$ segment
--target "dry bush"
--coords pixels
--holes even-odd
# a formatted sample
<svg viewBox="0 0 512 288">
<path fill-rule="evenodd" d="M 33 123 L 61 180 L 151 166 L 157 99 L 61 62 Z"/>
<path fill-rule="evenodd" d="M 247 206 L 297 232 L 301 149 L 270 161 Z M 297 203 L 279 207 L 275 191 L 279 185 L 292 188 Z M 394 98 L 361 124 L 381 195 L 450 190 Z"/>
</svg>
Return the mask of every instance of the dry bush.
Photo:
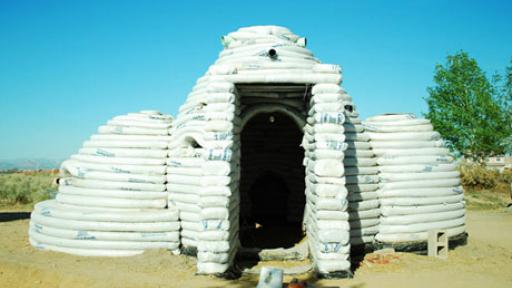
<svg viewBox="0 0 512 288">
<path fill-rule="evenodd" d="M 52 182 L 56 175 L 52 172 L 42 171 L 44 172 L 30 173 L 6 173 L 0 174 L 0 206 L 22 204 L 28 204 L 37 202 L 51 198 L 55 193 L 56 187 L 53 187 Z"/>
<path fill-rule="evenodd" d="M 460 165 L 460 169 L 462 185 L 466 188 L 479 189 L 492 189 L 496 187 L 500 181 L 500 173 L 495 170 L 486 168 L 485 166 L 478 164 L 465 162 Z"/>
<path fill-rule="evenodd" d="M 465 192 L 465 200 L 469 209 L 498 209 L 506 206 L 511 201 L 511 190 L 512 170 L 508 169 L 501 173 L 494 169 L 490 169 L 479 164 L 464 162 L 460 165 L 459 169 L 461 173 L 461 179 Z"/>
<path fill-rule="evenodd" d="M 505 168 L 501 174 L 500 175 L 499 181 L 504 183 L 511 184 L 512 184 L 512 168 Z"/>
</svg>

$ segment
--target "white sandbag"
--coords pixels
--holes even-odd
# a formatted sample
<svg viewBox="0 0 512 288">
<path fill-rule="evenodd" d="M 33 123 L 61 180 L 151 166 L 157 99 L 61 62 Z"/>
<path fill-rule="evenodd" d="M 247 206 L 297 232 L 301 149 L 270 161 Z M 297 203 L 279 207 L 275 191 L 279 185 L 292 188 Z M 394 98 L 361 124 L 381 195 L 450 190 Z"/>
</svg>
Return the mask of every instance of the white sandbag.
<svg viewBox="0 0 512 288">
<path fill-rule="evenodd" d="M 77 169 L 87 171 L 98 171 L 120 173 L 127 173 L 147 175 L 161 175 L 165 174 L 166 167 L 162 165 L 135 165 L 113 164 L 102 164 L 87 162 L 83 162 L 75 160 L 66 160 L 61 164 L 61 168 L 63 166 L 71 165 Z"/>
<path fill-rule="evenodd" d="M 197 176 L 201 176 L 203 170 L 200 168 L 180 167 L 167 167 L 166 170 L 168 175 L 180 175 Z"/>
<path fill-rule="evenodd" d="M 374 147 L 373 152 L 377 157 L 384 156 L 382 157 L 395 156 L 401 156 L 430 155 L 438 155 L 440 156 L 449 155 L 449 150 L 445 148 L 425 148 L 403 149 L 405 148 L 397 149 L 388 149 L 390 148 L 382 149 L 378 149 Z"/>
<path fill-rule="evenodd" d="M 456 171 L 457 167 L 457 163 L 435 163 L 431 164 L 405 164 L 401 165 L 379 166 L 378 168 L 381 174 L 411 173 L 432 172 L 449 172 Z"/>
<path fill-rule="evenodd" d="M 346 139 L 344 134 L 334 133 L 330 133 L 314 134 L 306 133 L 305 132 L 304 137 L 308 142 L 325 142 L 330 141 L 345 142 L 345 138 Z"/>
<path fill-rule="evenodd" d="M 133 199 L 163 199 L 167 198 L 167 192 L 141 191 L 114 190 L 100 189 L 95 189 L 78 187 L 70 186 L 59 186 L 59 193 L 69 195 L 78 195 L 92 197 L 105 197 L 110 198 Z"/>
<path fill-rule="evenodd" d="M 107 125 L 110 126 L 114 126 L 135 127 L 141 128 L 162 129 L 168 129 L 172 126 L 172 122 L 167 122 L 153 121 L 149 122 L 145 121 L 140 121 L 129 119 L 123 119 L 116 117 L 115 117 L 111 120 L 107 121 Z"/>
<path fill-rule="evenodd" d="M 308 181 L 315 184 L 327 184 L 342 185 L 346 184 L 345 182 L 345 178 L 343 177 L 326 177 L 320 176 L 313 174 L 314 170 L 310 167 L 313 165 L 308 163 L 307 168 L 306 166 L 306 171 L 311 172 L 313 172 L 306 176 L 307 181 Z"/>
<path fill-rule="evenodd" d="M 66 247 L 62 247 L 40 242 L 35 240 L 29 235 L 29 241 L 31 245 L 37 249 L 42 250 L 60 252 L 79 256 L 114 257 L 127 257 L 142 254 L 145 250 L 113 250 L 91 249 L 72 248 Z"/>
<path fill-rule="evenodd" d="M 311 159 L 312 160 L 319 160 L 326 159 L 337 160 L 342 161 L 345 155 L 346 154 L 342 151 L 333 150 L 325 149 L 316 149 L 312 152 L 306 151 L 305 155 Z"/>
<path fill-rule="evenodd" d="M 362 150 L 364 149 L 347 149 L 345 152 L 345 156 L 348 157 L 366 158 L 369 157 L 369 158 L 374 157 L 375 154 L 374 154 L 372 150 L 368 149 Z"/>
<path fill-rule="evenodd" d="M 197 256 L 198 262 L 209 262 L 227 264 L 230 258 L 230 254 L 228 253 L 221 253 L 205 252 L 201 252 L 201 251 L 197 253 Z"/>
<path fill-rule="evenodd" d="M 379 184 L 347 184 L 346 187 L 349 193 L 372 192 L 375 191 L 379 188 Z"/>
<path fill-rule="evenodd" d="M 143 233 L 131 232 L 109 232 L 95 231 L 71 230 L 47 227 L 39 224 L 31 223 L 30 229 L 34 230 L 39 233 L 58 238 L 82 240 L 116 241 L 163 242 L 168 242 L 179 243 L 179 231 L 169 232 L 147 232 Z"/>
<path fill-rule="evenodd" d="M 73 167 L 62 165 L 61 171 L 67 172 L 66 174 L 83 179 L 100 180 L 108 181 L 125 182 L 142 183 L 157 184 L 161 184 L 165 183 L 166 179 L 166 175 L 143 175 L 131 173 L 107 172 L 89 171 L 85 169 L 81 169 L 78 167 Z"/>
<path fill-rule="evenodd" d="M 148 209 L 151 208 L 165 208 L 167 205 L 167 199 L 163 198 L 157 199 L 123 199 L 119 198 L 97 197 L 89 197 L 81 195 L 57 194 L 56 200 L 62 203 L 70 204 L 75 205 L 84 205 L 96 207 L 128 208 Z"/>
<path fill-rule="evenodd" d="M 367 132 L 368 136 L 372 139 L 372 142 L 387 141 L 416 141 L 423 140 L 427 141 L 438 140 L 441 138 L 440 134 L 434 131 L 432 132 L 405 132 L 387 133 L 383 133 Z"/>
<path fill-rule="evenodd" d="M 153 191 L 158 192 L 165 191 L 165 184 L 138 183 L 134 182 L 115 182 L 100 180 L 81 179 L 74 177 L 68 177 L 64 178 L 61 178 L 59 184 L 64 185 L 96 189 L 109 189 L 114 190 L 118 189 L 122 190 L 139 191 Z"/>
<path fill-rule="evenodd" d="M 375 219 L 379 220 L 380 211 L 379 206 L 375 207 L 365 210 L 361 210 L 356 207 L 353 206 L 349 208 L 349 220 L 352 221 L 364 219 L 372 219 L 377 218 Z"/>
<path fill-rule="evenodd" d="M 455 210 L 451 211 L 430 213 L 411 215 L 402 215 L 381 217 L 380 221 L 381 225 L 393 225 L 414 224 L 418 224 L 425 223 L 442 221 L 460 218 L 465 215 L 464 209 Z"/>
<path fill-rule="evenodd" d="M 415 188 L 401 189 L 383 190 L 379 190 L 378 194 L 380 198 L 390 198 L 411 197 L 429 197 L 450 196 L 459 195 L 463 193 L 462 187 L 450 187 L 432 188 L 428 188 Z"/>
<path fill-rule="evenodd" d="M 425 132 L 434 131 L 432 126 L 427 120 L 427 124 L 422 118 L 423 125 L 419 123 L 410 125 L 381 125 L 374 123 L 369 123 L 365 125 L 366 130 L 371 132 L 386 133 L 390 133 L 413 132 Z M 419 120 L 421 119 L 416 119 Z"/>
<path fill-rule="evenodd" d="M 368 200 L 356 202 L 349 202 L 349 207 L 348 205 L 349 210 L 354 211 L 361 211 L 373 209 L 378 208 L 380 203 L 380 200 L 376 199 L 371 199 L 373 200 Z"/>
<path fill-rule="evenodd" d="M 104 147 L 100 148 L 92 147 L 87 147 L 79 150 L 79 153 L 83 155 L 94 155 L 106 157 L 122 157 L 145 158 L 154 158 L 158 159 L 167 157 L 167 151 L 159 149 L 148 149 L 126 148 L 114 148 Z"/>
<path fill-rule="evenodd" d="M 118 157 L 108 157 L 96 155 L 87 155 L 77 154 L 71 156 L 71 159 L 83 162 L 88 162 L 98 164 L 114 164 L 137 165 L 165 165 L 166 162 L 166 158 L 140 158 Z"/>
<path fill-rule="evenodd" d="M 378 183 L 381 178 L 378 177 L 380 176 L 374 175 L 353 175 L 349 176 L 346 176 L 346 183 L 349 184 L 374 184 Z"/>
<path fill-rule="evenodd" d="M 201 219 L 199 213 L 183 211 L 181 211 L 179 212 L 180 218 L 179 216 L 180 220 L 190 222 L 199 222 Z"/>
<path fill-rule="evenodd" d="M 343 160 L 344 167 L 345 166 L 350 166 L 367 167 L 376 166 L 377 164 L 377 159 L 375 158 L 370 158 L 352 157 L 348 157 L 346 156 Z"/>
<path fill-rule="evenodd" d="M 323 230 L 319 230 L 317 235 L 319 240 L 323 242 L 334 242 L 339 243 L 343 245 L 348 244 L 350 238 L 349 233 L 348 231 L 343 230 L 325 229 L 321 229 Z"/>
<path fill-rule="evenodd" d="M 347 196 L 348 192 L 344 185 L 342 184 L 327 184 L 317 183 L 319 184 L 311 183 L 307 183 L 308 188 L 314 193 L 319 196 L 322 197 L 335 197 L 339 196 L 340 198 L 344 198 Z"/>
<path fill-rule="evenodd" d="M 449 196 L 433 197 L 421 197 L 399 198 L 388 198 L 380 199 L 381 207 L 390 206 L 403 206 L 426 205 L 442 204 L 457 203 L 462 201 L 464 197 L 462 193 L 458 195 Z"/>
<path fill-rule="evenodd" d="M 374 122 L 379 123 L 405 121 L 409 121 L 416 118 L 417 117 L 413 114 L 409 114 L 403 113 L 405 114 L 388 114 L 378 115 L 367 118 L 366 122 Z"/>
<path fill-rule="evenodd" d="M 371 191 L 367 192 L 350 192 L 347 198 L 350 202 L 356 202 L 360 201 L 377 199 L 379 196 L 380 195 L 376 192 L 374 191 Z"/>
<path fill-rule="evenodd" d="M 377 163 L 382 166 L 391 165 L 400 165 L 421 164 L 437 164 L 450 163 L 455 159 L 451 156 L 446 156 L 428 155 L 426 156 L 390 156 L 378 157 Z"/>
<path fill-rule="evenodd" d="M 69 239 L 54 237 L 40 233 L 34 229 L 29 229 L 29 236 L 35 241 L 51 245 L 63 247 L 76 248 L 89 249 L 130 250 L 160 249 L 176 250 L 180 245 L 175 242 L 153 242 L 131 241 L 104 241 L 96 240 L 74 239 Z"/>
<path fill-rule="evenodd" d="M 168 129 L 145 128 L 139 127 L 114 126 L 100 126 L 97 131 L 101 134 L 114 134 L 135 135 L 154 135 L 161 136 L 168 135 Z"/>
<path fill-rule="evenodd" d="M 198 185 L 188 185 L 171 183 L 165 185 L 167 190 L 170 194 L 177 193 L 178 193 L 199 194 L 201 189 L 203 189 Z"/>
<path fill-rule="evenodd" d="M 341 93 L 342 91 L 341 87 L 339 85 L 327 83 L 321 83 L 314 85 L 311 91 L 312 95 L 316 95 L 324 93 Z"/>
<path fill-rule="evenodd" d="M 115 232 L 131 231 L 132 232 L 158 232 L 175 231 L 179 230 L 180 224 L 177 222 L 155 222 L 139 223 L 109 222 L 101 222 L 83 221 L 55 218 L 34 213 L 32 213 L 31 218 L 35 223 L 44 225 L 50 227 L 74 230 L 83 230 Z"/>
<path fill-rule="evenodd" d="M 349 271 L 350 269 L 350 261 L 346 260 L 347 261 L 331 260 L 317 260 L 315 264 L 318 271 L 318 272 L 323 273 L 327 273 L 339 271 Z"/>
<path fill-rule="evenodd" d="M 431 213 L 460 210 L 464 208 L 464 203 L 460 202 L 456 202 L 454 203 L 438 203 L 429 205 L 413 206 L 381 206 L 380 210 L 383 216 L 402 215 L 411 215 L 427 213 Z"/>
<path fill-rule="evenodd" d="M 72 209 L 68 208 L 64 205 L 62 205 L 55 200 L 48 200 L 37 203 L 34 207 L 34 212 L 47 216 L 66 219 L 87 221 L 108 222 L 124 222 L 128 223 L 139 222 L 156 222 L 177 221 L 178 217 L 178 210 L 170 208 L 168 209 L 154 210 L 132 211 L 110 211 L 106 209 L 97 210 L 91 210 L 90 208 Z"/>
<path fill-rule="evenodd" d="M 113 141 L 128 142 L 132 141 L 137 142 L 143 141 L 160 142 L 169 142 L 173 139 L 168 135 L 161 136 L 157 135 L 132 135 L 110 134 L 95 134 L 90 137 L 90 141 Z"/>
<path fill-rule="evenodd" d="M 453 178 L 457 179 L 460 177 L 460 173 L 457 171 L 448 171 L 446 172 L 431 172 L 409 173 L 380 173 L 378 177 L 382 182 L 399 182 L 404 181 L 423 180 L 430 179 L 428 180 L 447 179 Z"/>
<path fill-rule="evenodd" d="M 204 162 L 205 161 L 201 158 L 186 158 L 170 157 L 166 162 L 168 166 L 173 167 L 180 167 L 195 168 L 199 168 Z"/>
<path fill-rule="evenodd" d="M 359 166 L 356 167 L 352 166 L 345 166 L 345 174 L 346 176 L 365 175 L 375 175 L 379 172 L 379 168 L 376 166 L 365 167 Z"/>
<path fill-rule="evenodd" d="M 410 140 L 412 141 L 372 141 L 371 146 L 375 149 L 400 149 L 421 148 L 442 147 L 446 146 L 443 140 L 428 141 L 422 140 L 416 141 Z"/>
<path fill-rule="evenodd" d="M 207 161 L 203 163 L 202 168 L 201 168 L 205 176 L 206 175 L 207 175 L 227 176 L 238 168 L 239 167 L 233 167 L 233 164 L 228 162 L 222 161 Z"/>
<path fill-rule="evenodd" d="M 346 213 L 347 217 L 338 217 L 341 218 L 346 218 L 343 220 L 315 220 L 315 223 L 317 231 L 322 230 L 336 230 L 336 229 L 340 230 L 349 231 L 350 229 L 349 222 L 347 221 L 348 217 L 348 213 Z"/>
<path fill-rule="evenodd" d="M 198 194 L 180 193 L 169 193 L 168 198 L 171 201 L 187 203 L 194 204 L 198 204 L 201 198 Z"/>
<path fill-rule="evenodd" d="M 377 241 L 392 243 L 407 242 L 426 241 L 428 238 L 428 231 L 413 233 L 405 233 L 383 234 L 377 234 L 375 238 Z M 461 226 L 456 226 L 442 229 L 446 231 L 448 237 L 459 235 L 465 232 L 465 225 L 459 225 Z"/>
<path fill-rule="evenodd" d="M 374 214 L 378 214 L 372 217 L 374 218 L 357 218 L 349 222 L 351 227 L 350 234 L 353 236 L 362 233 L 366 235 L 370 235 L 375 234 L 379 232 L 378 226 L 380 222 L 378 215 L 379 211 L 377 209 Z"/>
<path fill-rule="evenodd" d="M 381 182 L 379 186 L 381 190 L 407 189 L 410 188 L 444 187 L 456 187 L 460 185 L 460 178 L 448 178 L 444 179 L 442 178 L 438 179 L 434 179 L 426 178 L 429 180 L 422 180 L 420 181 L 413 179 L 409 181 L 387 182 Z"/>
<path fill-rule="evenodd" d="M 434 229 L 445 229 L 459 226 L 464 225 L 465 221 L 465 216 L 459 218 L 441 221 L 424 223 L 415 224 L 393 225 L 381 225 L 379 230 L 379 234 L 407 233 L 417 233 Z"/>
<path fill-rule="evenodd" d="M 311 163 L 311 166 L 314 173 L 319 176 L 334 177 L 339 177 L 343 176 L 344 172 L 344 167 L 342 162 L 341 161 L 333 160 L 321 159 L 323 160 L 318 160 Z"/>
<path fill-rule="evenodd" d="M 91 140 L 83 142 L 83 147 L 92 148 L 129 148 L 152 149 L 167 149 L 168 145 L 166 141 L 118 141 L 113 140 L 109 141 L 101 140 Z"/>
<path fill-rule="evenodd" d="M 199 261 L 198 260 L 197 267 L 197 273 L 202 274 L 211 274 L 222 273 L 226 271 L 232 265 L 228 263 L 204 262 L 200 261 Z"/>
</svg>

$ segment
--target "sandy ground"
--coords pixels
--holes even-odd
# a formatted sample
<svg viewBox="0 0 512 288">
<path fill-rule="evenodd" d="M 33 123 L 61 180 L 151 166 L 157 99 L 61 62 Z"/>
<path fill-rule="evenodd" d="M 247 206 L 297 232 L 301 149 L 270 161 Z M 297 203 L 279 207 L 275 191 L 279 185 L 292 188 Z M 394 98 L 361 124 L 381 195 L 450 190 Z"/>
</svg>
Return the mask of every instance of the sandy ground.
<svg viewBox="0 0 512 288">
<path fill-rule="evenodd" d="M 183 287 L 254 287 L 257 279 L 253 276 L 244 276 L 238 280 L 228 281 L 209 276 L 195 276 L 195 258 L 182 256 L 174 256 L 165 251 L 151 251 L 139 256 L 128 258 L 88 258 L 35 250 L 28 244 L 27 237 L 28 219 L 5 221 L 8 214 L 0 213 L 0 247 L 0 287 Z M 468 217 L 468 232 L 470 236 L 468 245 L 450 251 L 448 261 L 410 254 L 397 253 L 390 263 L 386 264 L 373 263 L 367 259 L 356 271 L 353 279 L 316 281 L 311 275 L 301 275 L 300 278 L 306 279 L 318 287 L 485 287 L 512 287 L 512 213 L 493 211 L 470 211 Z"/>
</svg>

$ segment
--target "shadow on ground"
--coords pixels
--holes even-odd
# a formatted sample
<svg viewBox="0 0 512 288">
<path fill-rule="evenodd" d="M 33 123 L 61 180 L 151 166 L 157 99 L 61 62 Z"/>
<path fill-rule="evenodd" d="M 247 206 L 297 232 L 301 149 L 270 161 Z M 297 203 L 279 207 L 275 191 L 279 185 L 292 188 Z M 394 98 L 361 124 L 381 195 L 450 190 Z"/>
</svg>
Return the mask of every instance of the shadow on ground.
<svg viewBox="0 0 512 288">
<path fill-rule="evenodd" d="M 21 220 L 30 218 L 30 212 L 0 212 L 0 222 L 5 222 Z"/>
</svg>

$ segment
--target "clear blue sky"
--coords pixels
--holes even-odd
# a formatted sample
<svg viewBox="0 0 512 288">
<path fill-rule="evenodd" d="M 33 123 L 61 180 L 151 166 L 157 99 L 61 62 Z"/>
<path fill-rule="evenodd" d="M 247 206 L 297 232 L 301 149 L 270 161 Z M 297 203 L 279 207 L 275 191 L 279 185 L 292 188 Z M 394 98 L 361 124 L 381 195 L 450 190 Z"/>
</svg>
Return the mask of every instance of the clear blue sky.
<svg viewBox="0 0 512 288">
<path fill-rule="evenodd" d="M 503 70 L 512 55 L 512 1 L 275 1 L 266 1 L 212 1 L 1 1 L 0 7 L 0 159 L 41 157 L 52 158 L 65 158 L 79 149 L 82 142 L 95 132 L 97 127 L 113 116 L 143 109 L 155 109 L 174 114 L 197 79 L 216 58 L 222 47 L 219 40 L 221 36 L 242 26 L 271 24 L 285 26 L 308 39 L 308 46 L 322 62 L 340 64 L 344 70 L 344 86 L 353 97 L 363 117 L 383 112 L 425 112 L 426 87 L 431 85 L 435 64 L 444 62 L 446 55 L 462 49 L 468 51 L 488 74 Z"/>
</svg>

